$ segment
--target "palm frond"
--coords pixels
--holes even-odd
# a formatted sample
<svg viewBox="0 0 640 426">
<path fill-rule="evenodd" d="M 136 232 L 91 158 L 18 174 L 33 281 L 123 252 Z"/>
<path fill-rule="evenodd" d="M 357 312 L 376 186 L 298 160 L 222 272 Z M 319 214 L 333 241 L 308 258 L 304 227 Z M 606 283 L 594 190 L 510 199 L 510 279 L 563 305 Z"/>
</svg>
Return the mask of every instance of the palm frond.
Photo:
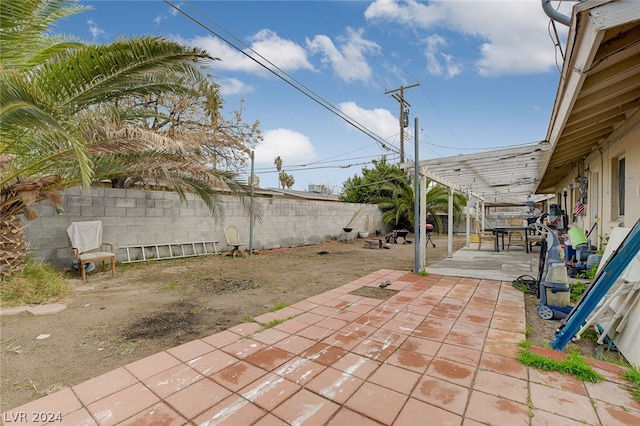
<svg viewBox="0 0 640 426">
<path fill-rule="evenodd" d="M 95 104 L 111 101 L 136 94 L 147 94 L 163 92 L 180 92 L 190 87 L 187 83 L 199 78 L 200 69 L 194 59 L 205 60 L 216 60 L 201 49 L 191 48 L 157 37 L 143 37 L 138 39 L 121 40 L 105 45 L 89 45 L 61 52 L 55 59 L 42 65 L 32 77 L 38 86 L 48 88 L 50 96 L 69 112 L 73 113 Z"/>
<path fill-rule="evenodd" d="M 26 68 L 31 66 L 46 57 L 50 57 L 54 52 L 68 48 L 63 38 L 42 37 L 52 30 L 53 24 L 59 20 L 92 8 L 66 0 L 3 0 L 0 4 L 0 62 L 4 68 Z"/>
</svg>

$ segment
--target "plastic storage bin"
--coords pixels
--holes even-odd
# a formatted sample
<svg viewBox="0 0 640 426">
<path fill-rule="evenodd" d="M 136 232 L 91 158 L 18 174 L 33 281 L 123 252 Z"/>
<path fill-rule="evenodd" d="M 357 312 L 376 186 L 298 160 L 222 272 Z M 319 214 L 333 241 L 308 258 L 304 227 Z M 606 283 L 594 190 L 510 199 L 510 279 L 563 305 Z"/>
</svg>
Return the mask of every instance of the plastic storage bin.
<svg viewBox="0 0 640 426">
<path fill-rule="evenodd" d="M 547 305 L 559 307 L 564 308 L 568 306 L 570 302 L 570 291 L 568 283 L 560 283 L 546 282 L 545 285 L 546 297 L 546 301 Z"/>
<path fill-rule="evenodd" d="M 561 307 L 563 308 L 568 306 L 570 302 L 570 288 L 568 282 L 567 266 L 562 263 L 550 263 L 545 279 L 544 286 L 545 287 L 546 303 L 551 306 Z"/>
<path fill-rule="evenodd" d="M 545 277 L 545 281 L 555 283 L 568 283 L 567 269 L 565 264 L 561 263 L 552 263 L 549 268 Z"/>
</svg>

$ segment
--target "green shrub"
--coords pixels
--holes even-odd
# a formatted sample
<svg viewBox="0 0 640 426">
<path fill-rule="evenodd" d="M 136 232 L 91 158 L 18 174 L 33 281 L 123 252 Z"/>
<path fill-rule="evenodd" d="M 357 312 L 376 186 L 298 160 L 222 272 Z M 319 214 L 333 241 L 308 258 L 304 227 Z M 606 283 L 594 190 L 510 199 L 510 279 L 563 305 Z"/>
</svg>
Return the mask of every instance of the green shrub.
<svg viewBox="0 0 640 426">
<path fill-rule="evenodd" d="M 628 371 L 623 374 L 623 377 L 629 380 L 635 384 L 635 387 L 631 387 L 631 392 L 633 397 L 636 401 L 640 401 L 640 372 L 635 368 Z"/>
<path fill-rule="evenodd" d="M 17 306 L 21 305 L 49 303 L 59 300 L 73 293 L 73 287 L 70 282 L 64 279 L 61 273 L 55 270 L 50 266 L 27 258 L 26 266 L 22 273 L 15 274 L 0 282 L 0 304 L 3 306 Z"/>
<path fill-rule="evenodd" d="M 603 377 L 599 374 L 577 353 L 572 353 L 567 357 L 560 360 L 554 360 L 542 355 L 536 354 L 532 352 L 526 347 L 521 350 L 519 361 L 526 366 L 548 371 L 558 371 L 564 373 L 570 374 L 583 381 L 595 382 L 603 381 Z"/>
<path fill-rule="evenodd" d="M 587 284 L 580 282 L 573 282 L 575 283 L 570 283 L 570 298 L 571 302 L 575 302 L 578 301 L 586 289 L 587 285 Z"/>
</svg>

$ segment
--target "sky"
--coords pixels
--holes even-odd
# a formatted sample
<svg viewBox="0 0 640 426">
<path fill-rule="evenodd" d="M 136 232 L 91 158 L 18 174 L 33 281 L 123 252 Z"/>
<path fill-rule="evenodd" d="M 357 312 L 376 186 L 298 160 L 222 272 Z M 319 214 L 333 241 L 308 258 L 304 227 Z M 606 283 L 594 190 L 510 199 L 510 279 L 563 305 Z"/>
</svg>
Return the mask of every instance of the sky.
<svg viewBox="0 0 640 426">
<path fill-rule="evenodd" d="M 418 1 L 410 0 L 338 1 L 147 1 L 79 1 L 94 8 L 59 22 L 54 31 L 73 35 L 91 43 L 106 43 L 122 37 L 155 35 L 206 49 L 216 60 L 207 71 L 221 88 L 225 116 L 242 106 L 245 122 L 259 120 L 264 139 L 255 148 L 255 171 L 261 187 L 278 187 L 274 158 L 281 156 L 284 170 L 295 178 L 294 190 L 308 190 L 309 185 L 325 185 L 337 194 L 347 178 L 362 174 L 362 169 L 385 154 L 390 162 L 400 161 L 400 88 L 408 105 L 408 127 L 403 128 L 405 158 L 414 160 L 416 132 L 418 137 L 418 160 L 425 160 L 535 143 L 545 139 L 557 89 L 562 60 L 552 27 L 538 0 L 464 0 Z M 562 51 L 567 37 L 567 27 L 555 24 Z M 572 4 L 551 2 L 567 15 Z M 248 178 L 249 165 L 240 175 Z"/>
</svg>

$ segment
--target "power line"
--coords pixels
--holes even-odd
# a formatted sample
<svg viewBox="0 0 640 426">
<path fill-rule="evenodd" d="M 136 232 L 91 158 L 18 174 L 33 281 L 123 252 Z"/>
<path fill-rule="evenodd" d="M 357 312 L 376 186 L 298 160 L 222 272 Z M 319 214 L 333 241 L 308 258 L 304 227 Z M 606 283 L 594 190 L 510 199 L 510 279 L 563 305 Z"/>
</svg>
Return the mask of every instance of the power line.
<svg viewBox="0 0 640 426">
<path fill-rule="evenodd" d="M 441 145 L 436 144 L 428 142 L 424 142 L 425 145 L 427 145 L 439 148 L 452 150 L 463 151 L 482 151 L 503 149 L 520 147 L 524 146 L 528 146 L 540 142 L 538 141 L 534 142 L 527 142 L 518 144 L 506 145 L 494 147 L 465 148 L 460 148 Z M 428 138 L 423 129 L 421 129 L 422 134 L 423 134 Z"/>
<path fill-rule="evenodd" d="M 298 170 L 309 170 L 321 167 L 312 167 L 318 165 L 322 165 L 324 164 L 338 161 L 339 160 L 323 160 L 305 164 L 299 164 L 291 165 L 287 166 L 287 170 L 292 170 L 292 168 L 301 168 Z M 347 161 L 363 159 L 363 158 L 380 157 L 384 156 L 386 154 L 380 154 L 373 156 L 364 156 L 356 157 L 341 159 L 340 161 Z M 254 170 L 262 172 L 265 171 L 272 172 L 273 166 L 257 168 Z M 346 168 L 345 165 L 337 164 L 329 167 L 335 167 Z M 367 164 L 372 161 L 369 161 L 361 164 Z"/>
<path fill-rule="evenodd" d="M 262 62 L 239 47 L 231 41 L 220 34 L 193 16 L 175 5 L 169 0 L 163 0 L 168 5 L 204 29 L 232 47 L 254 62 L 321 106 L 334 114 L 350 125 L 376 141 L 383 149 L 394 151 L 394 147 L 389 147 L 387 141 L 370 130 L 345 113 L 315 92 L 310 89 L 247 45 L 241 40 L 205 14 L 185 0 L 181 1 L 186 5 L 232 38 L 235 42 L 244 47 L 265 62 Z"/>
<path fill-rule="evenodd" d="M 340 37 L 338 33 L 332 26 L 324 17 L 314 5 L 314 2 L 309 1 L 307 3 L 316 13 L 333 33 L 336 37 Z M 345 23 L 348 27 L 353 28 L 356 27 L 349 22 L 326 2 L 322 1 L 321 3 L 328 9 L 332 12 Z M 382 88 L 384 85 L 375 72 L 372 72 L 371 75 L 378 83 Z M 347 43 L 345 47 L 352 51 Z"/>
<path fill-rule="evenodd" d="M 328 169 L 338 169 L 336 168 L 344 169 L 360 165 L 364 165 L 372 163 L 371 161 L 367 161 L 365 162 L 355 163 L 335 165 L 311 166 L 313 167 L 299 166 L 294 166 L 286 167 L 286 171 L 290 172 L 297 171 L 307 170 Z M 263 174 L 279 173 L 277 170 L 271 170 L 267 169 L 260 172 Z M 283 172 L 285 169 L 283 166 Z"/>
<path fill-rule="evenodd" d="M 424 87 L 421 87 L 423 93 L 435 111 L 437 115 L 459 145 L 464 148 L 464 146 L 442 115 Z M 383 48 L 381 52 L 388 60 L 394 64 L 408 76 L 415 81 L 419 80 L 409 72 L 392 57 L 386 54 Z M 325 6 L 338 16 L 343 22 L 352 27 L 355 27 L 336 11 L 331 8 L 325 1 Z M 375 72 L 372 77 L 382 86 L 384 86 L 378 78 Z M 336 33 L 326 20 L 322 19 L 332 31 L 336 34 Z M 401 118 L 403 111 L 403 107 L 401 104 L 400 109 Z M 320 15 L 316 8 L 313 9 Z"/>
</svg>

